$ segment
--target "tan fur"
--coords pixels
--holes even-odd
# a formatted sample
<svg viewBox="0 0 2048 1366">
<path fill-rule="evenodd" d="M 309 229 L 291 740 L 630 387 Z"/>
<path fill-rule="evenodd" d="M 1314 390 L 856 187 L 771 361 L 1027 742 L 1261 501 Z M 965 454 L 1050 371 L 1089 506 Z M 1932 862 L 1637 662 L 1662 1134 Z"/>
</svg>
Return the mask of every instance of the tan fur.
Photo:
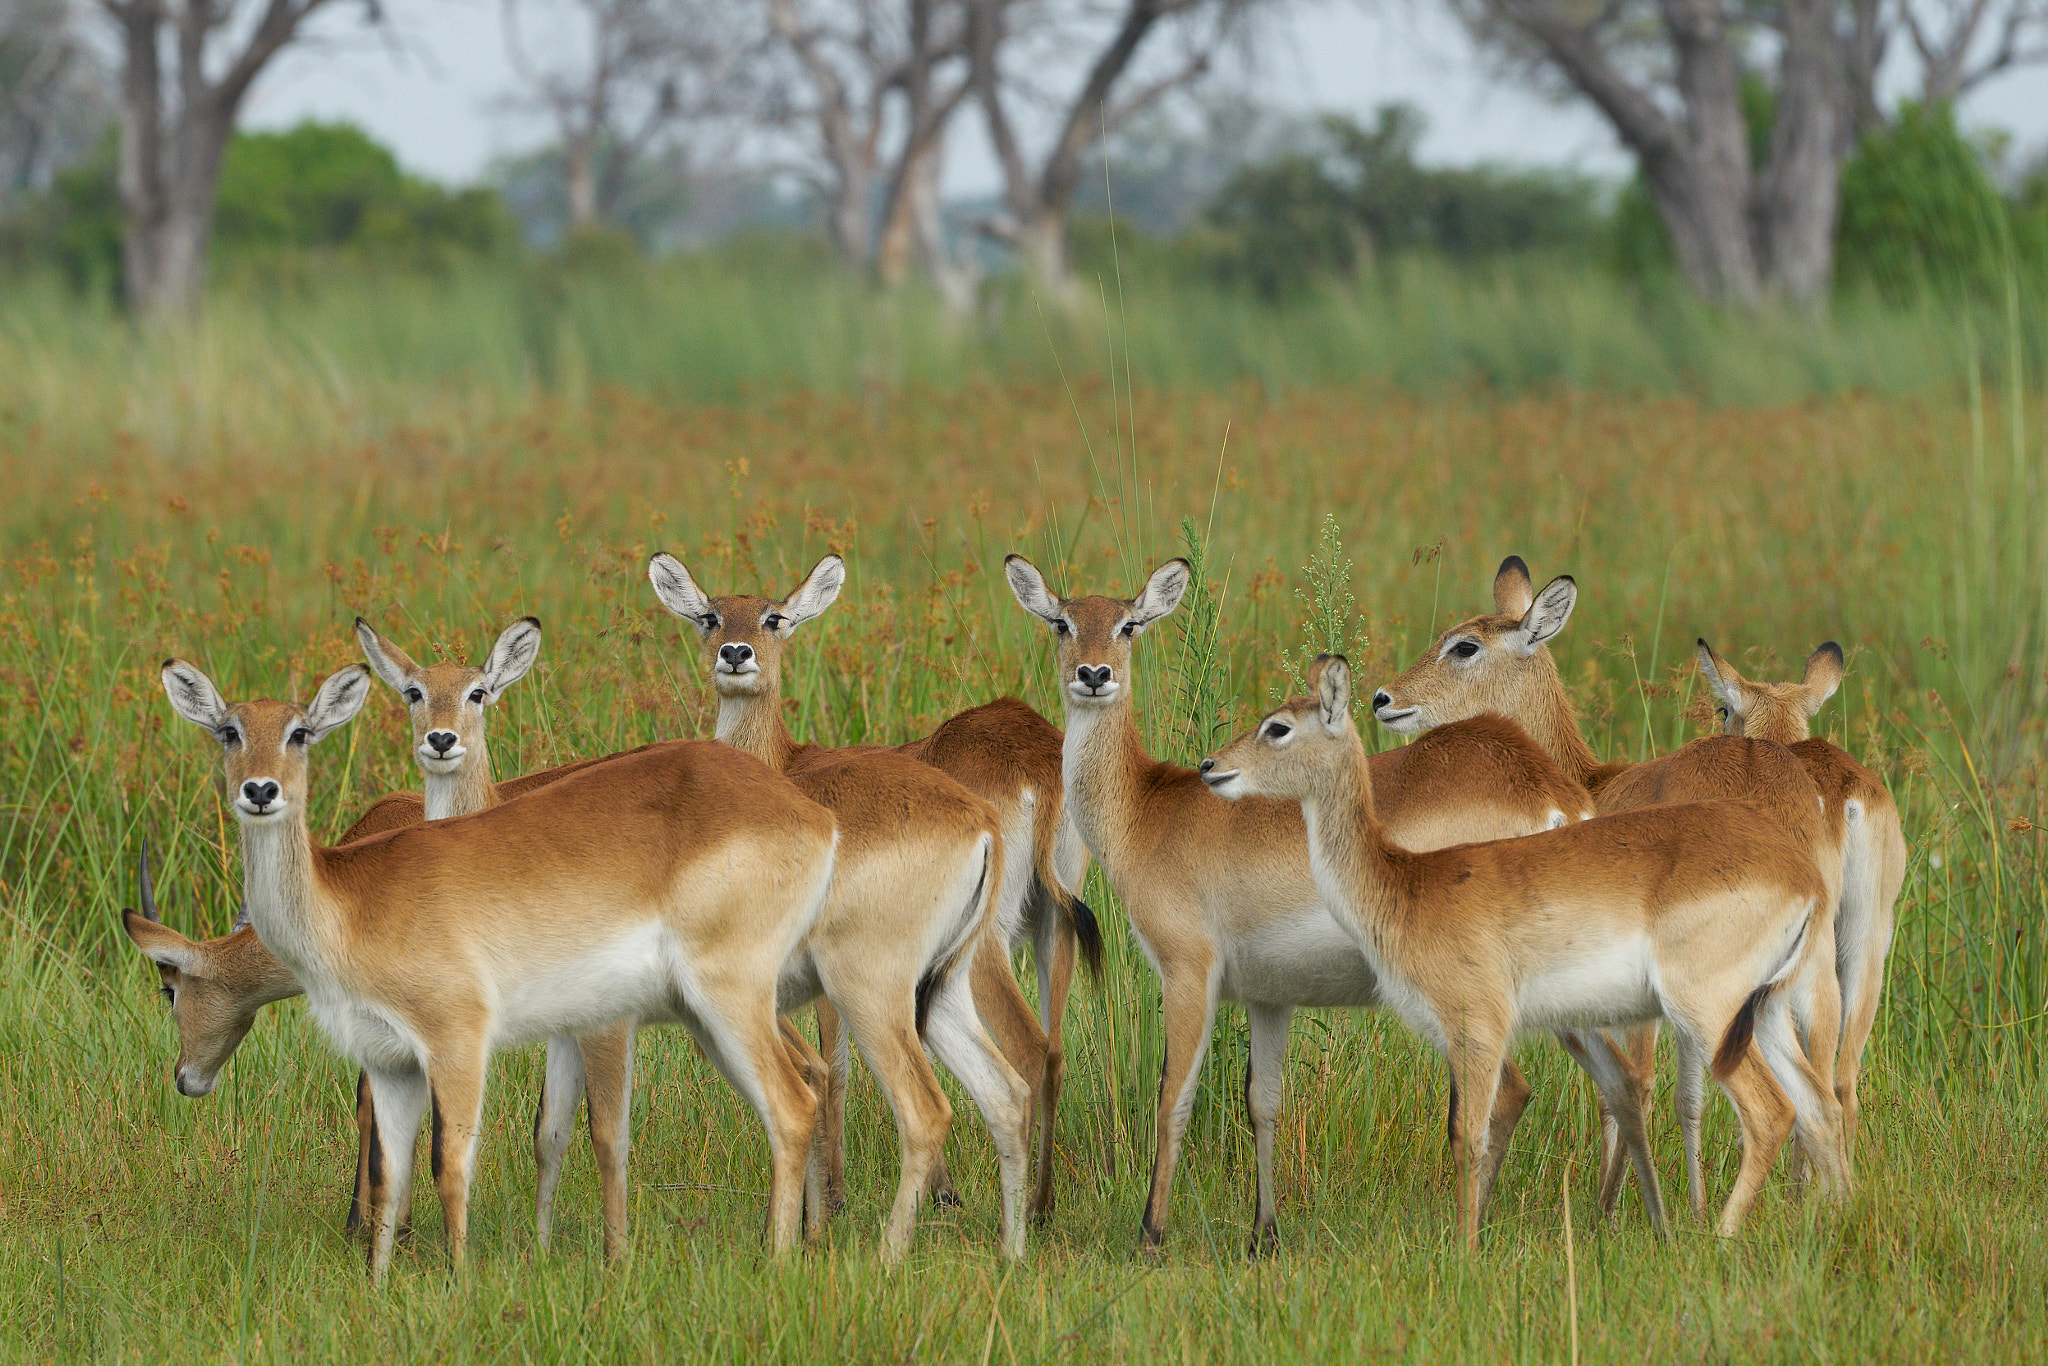
<svg viewBox="0 0 2048 1366">
<path fill-rule="evenodd" d="M 1831 640 L 1814 651 L 1798 684 L 1755 683 L 1743 678 L 1702 639 L 1697 642 L 1701 670 L 1721 699 L 1725 733 L 1786 744 L 1808 772 L 1826 805 L 1830 820 L 1845 827 L 1844 866 L 1838 915 L 1838 955 L 1843 1017 L 1841 1043 L 1835 1062 L 1835 1085 L 1844 1115 L 1845 1149 L 1852 1155 L 1860 1117 L 1858 1090 L 1862 1057 L 1882 992 L 1884 967 L 1892 937 L 1897 897 L 1902 889 L 1908 857 L 1900 814 L 1882 778 L 1824 739 L 1809 738 L 1810 722 L 1842 680 L 1844 663 L 1840 647 Z"/>
<path fill-rule="evenodd" d="M 906 755 L 872 747 L 831 750 L 795 743 L 781 720 L 779 670 L 782 644 L 799 624 L 823 611 L 836 596 L 843 569 L 830 555 L 783 601 L 741 596 L 705 598 L 674 557 L 657 556 L 649 576 L 665 604 L 696 627 L 720 702 L 718 738 L 760 757 L 836 816 L 841 836 L 834 893 L 807 943 L 825 991 L 819 1015 L 831 1080 L 822 1135 L 826 1186 L 843 1180 L 844 1026 L 850 1029 L 896 1118 L 902 1147 L 901 1177 L 884 1239 L 885 1254 L 899 1258 L 908 1247 L 919 1199 L 939 1164 L 951 1111 L 920 1043 L 919 999 L 930 998 L 937 1014 L 926 1037 L 982 1110 L 1002 1160 L 1005 1255 L 1023 1256 L 1022 1194 L 1029 1153 L 1030 1089 L 989 1037 L 975 1009 L 992 984 L 1023 1002 L 1009 973 L 958 971 L 984 955 L 1000 964 L 1006 949 L 994 932 L 1007 852 L 996 810 L 949 776 Z M 958 890 L 964 875 L 982 874 L 976 914 L 964 918 Z M 1043 1069 L 1043 1036 L 1032 1064 Z"/>
<path fill-rule="evenodd" d="M 1055 627 L 1059 676 L 1067 702 L 1064 772 L 1068 812 L 1124 903 L 1136 936 L 1161 978 L 1166 1048 L 1157 1118 L 1155 1162 L 1140 1235 L 1149 1246 L 1162 1242 L 1178 1150 L 1219 1000 L 1243 1000 L 1250 1018 L 1252 1043 L 1247 1088 L 1258 1158 L 1254 1249 L 1269 1247 L 1276 1237 L 1271 1155 L 1289 1022 L 1296 1006 L 1377 1005 L 1371 971 L 1335 927 L 1311 876 L 1305 828 L 1297 805 L 1281 801 L 1215 802 L 1192 770 L 1151 759 L 1139 740 L 1130 702 L 1132 638 L 1177 604 L 1188 567 L 1176 559 L 1160 569 L 1137 600 L 1053 597 L 1030 562 L 1013 554 L 1005 566 L 1020 604 Z M 1591 814 L 1588 796 L 1515 727 L 1492 717 L 1373 760 L 1401 809 L 1402 841 L 1524 834 Z M 1487 1186 L 1528 1095 L 1527 1082 L 1504 1061 Z M 1283 943 L 1322 935 L 1330 954 L 1319 962 L 1287 961 Z M 1086 694 L 1083 669 L 1116 685 L 1107 703 Z"/>
<path fill-rule="evenodd" d="M 1808 848 L 1829 889 L 1828 910 L 1809 935 L 1795 998 L 1802 1030 L 1809 1038 L 1837 1031 L 1841 1014 L 1840 986 L 1831 984 L 1835 954 L 1835 892 L 1841 881 L 1843 830 L 1839 815 L 1824 812 L 1817 792 L 1796 761 L 1775 744 L 1692 745 L 1642 764 L 1600 763 L 1580 735 L 1577 717 L 1546 643 L 1565 626 L 1576 601 L 1576 583 L 1564 575 L 1535 592 L 1524 561 L 1512 555 L 1501 564 L 1494 581 L 1495 611 L 1459 622 L 1443 632 L 1410 668 L 1377 691 L 1373 705 L 1383 724 L 1402 731 L 1424 730 L 1492 710 L 1521 723 L 1565 769 L 1586 782 L 1602 815 L 1669 801 L 1750 800 L 1777 814 L 1781 828 Z M 1702 1058 L 1681 1060 L 1678 1105 L 1692 1209 L 1702 1219 L 1708 1207 L 1699 1150 Z M 1645 1111 L 1654 1090 L 1656 1025 L 1652 1022 L 1604 1045 L 1624 1068 L 1632 1097 Z M 1613 1115 L 1603 1125 L 1601 1208 L 1614 1212 L 1629 1162 Z M 1819 1069 L 1832 1087 L 1834 1068 L 1831 1050 L 1814 1049 Z M 1580 1039 L 1580 1047 L 1603 1046 L 1602 1040 Z M 1754 1149 L 1745 1149 L 1745 1163 L 1757 1161 Z"/>
<path fill-rule="evenodd" d="M 1759 1011 L 1770 1071 L 1820 1138 L 1817 1166 L 1831 1190 L 1843 1190 L 1838 1106 L 1776 1014 L 1776 986 L 1790 969 L 1827 892 L 1805 849 L 1783 837 L 1772 819 L 1749 804 L 1730 802 L 1651 807 L 1512 840 L 1415 853 L 1393 844 L 1375 814 L 1370 767 L 1351 718 L 1348 665 L 1326 655 L 1310 673 L 1314 696 L 1294 699 L 1203 764 L 1202 776 L 1221 796 L 1297 800 L 1306 822 L 1316 880 L 1380 975 L 1382 988 L 1401 1015 L 1447 1054 L 1459 1102 L 1452 1118 L 1459 1150 L 1461 1228 L 1468 1247 L 1477 1246 L 1485 1136 L 1465 1115 L 1489 1109 L 1499 1067 L 1517 1031 L 1535 1025 L 1609 1025 L 1661 1014 L 1726 1077 L 1741 1064 L 1749 1019 Z M 1640 1122 L 1609 1078 L 1608 1089 L 1653 1212 L 1660 1204 Z M 1782 1121 L 1740 1083 L 1728 1091 L 1761 1145 Z M 1754 1190 L 1740 1182 L 1719 1223 L 1723 1235 L 1736 1233 Z"/>
<path fill-rule="evenodd" d="M 488 812 L 401 829 L 333 849 L 314 847 L 305 826 L 308 746 L 352 717 L 367 690 L 368 671 L 356 666 L 327 680 L 310 706 L 260 700 L 229 707 L 199 671 L 175 659 L 165 666 L 165 688 L 177 710 L 223 742 L 224 767 L 242 831 L 246 900 L 255 932 L 305 987 L 316 1022 L 368 1071 L 382 1151 L 392 1156 L 373 1192 L 371 1270 L 380 1280 L 389 1265 L 395 1218 L 410 1188 L 412 1140 L 431 1100 L 437 1177 L 455 1264 L 465 1259 L 467 1202 L 488 1054 L 510 1042 L 598 1028 L 624 1015 L 652 1016 L 654 997 L 632 1004 L 621 991 L 658 992 L 763 1116 L 774 1158 L 767 1232 L 776 1251 L 795 1245 L 816 1099 L 778 1036 L 776 991 L 783 964 L 814 921 L 830 884 L 835 836 L 831 815 L 752 759 L 708 742 L 674 742 L 597 764 Z M 672 961 L 688 965 L 687 982 L 674 978 Z"/>
</svg>

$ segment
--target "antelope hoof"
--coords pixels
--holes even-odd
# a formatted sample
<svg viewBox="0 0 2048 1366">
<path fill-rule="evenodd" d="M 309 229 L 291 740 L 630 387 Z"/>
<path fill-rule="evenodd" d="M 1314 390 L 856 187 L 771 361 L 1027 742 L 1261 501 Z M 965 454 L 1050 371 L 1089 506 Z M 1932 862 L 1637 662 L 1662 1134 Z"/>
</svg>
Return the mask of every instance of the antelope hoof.
<svg viewBox="0 0 2048 1366">
<path fill-rule="evenodd" d="M 1262 1260 L 1278 1253 L 1279 1247 L 1276 1224 L 1268 1223 L 1256 1227 L 1248 1245 L 1247 1254 L 1249 1260 Z"/>
<path fill-rule="evenodd" d="M 949 1185 L 933 1190 L 930 1197 L 932 1205 L 936 1208 L 947 1209 L 964 1209 L 964 1202 L 956 1190 Z"/>
</svg>

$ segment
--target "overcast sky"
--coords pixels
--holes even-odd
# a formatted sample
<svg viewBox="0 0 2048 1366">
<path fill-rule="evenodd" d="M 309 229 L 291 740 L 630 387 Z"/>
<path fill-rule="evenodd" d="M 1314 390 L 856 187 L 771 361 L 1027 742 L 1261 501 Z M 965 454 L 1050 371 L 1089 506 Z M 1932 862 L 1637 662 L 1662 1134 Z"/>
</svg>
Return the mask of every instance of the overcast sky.
<svg viewBox="0 0 2048 1366">
<path fill-rule="evenodd" d="M 1278 108 L 1366 113 L 1392 99 L 1415 103 L 1429 118 L 1421 155 L 1431 162 L 1457 164 L 1486 160 L 1569 166 L 1592 172 L 1622 173 L 1630 163 L 1601 118 L 1581 102 L 1557 104 L 1489 73 L 1444 7 L 1401 0 L 1371 5 L 1360 0 L 1296 0 L 1272 20 L 1253 94 Z M 366 39 L 347 6 L 330 19 L 324 45 L 280 58 L 255 89 L 244 122 L 253 127 L 283 127 L 309 117 L 352 120 L 392 147 L 407 167 L 451 183 L 471 181 L 498 155 L 530 148 L 547 137 L 543 124 L 505 109 L 502 98 L 516 87 L 503 40 L 500 0 L 386 0 L 392 35 Z M 2028 149 L 2048 144 L 2048 71 L 2039 68 L 1992 83 L 1972 97 L 1962 112 L 1965 125 L 2005 127 Z M 949 148 L 947 192 L 972 195 L 996 188 L 996 173 L 974 119 L 967 116 Z"/>
</svg>

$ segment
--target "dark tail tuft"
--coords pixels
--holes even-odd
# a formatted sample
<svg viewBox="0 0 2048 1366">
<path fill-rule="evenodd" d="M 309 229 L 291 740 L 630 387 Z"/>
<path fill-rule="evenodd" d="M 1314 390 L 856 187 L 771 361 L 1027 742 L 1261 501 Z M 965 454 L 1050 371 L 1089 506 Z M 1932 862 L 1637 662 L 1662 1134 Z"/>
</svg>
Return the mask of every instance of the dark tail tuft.
<svg viewBox="0 0 2048 1366">
<path fill-rule="evenodd" d="M 1080 954 L 1091 978 L 1100 984 L 1103 974 L 1104 945 L 1100 925 L 1095 912 L 1085 901 L 1075 896 L 1066 896 L 1066 911 L 1073 926 Z"/>
<path fill-rule="evenodd" d="M 980 936 L 979 932 L 968 936 L 947 956 L 931 964 L 918 982 L 915 993 L 915 1027 L 920 1040 L 925 1036 L 930 1008 L 937 993 L 951 978 L 961 962 L 972 950 Z M 984 896 L 989 892 L 989 878 L 995 845 L 991 842 L 985 848 L 983 867 L 968 904 L 972 907 L 982 905 Z"/>
<path fill-rule="evenodd" d="M 1717 1079 L 1725 1080 L 1738 1066 L 1753 1040 L 1755 1015 L 1775 988 L 1767 983 L 1753 991 L 1739 1009 L 1732 1021 L 1712 1060 L 1712 1071 Z"/>
</svg>

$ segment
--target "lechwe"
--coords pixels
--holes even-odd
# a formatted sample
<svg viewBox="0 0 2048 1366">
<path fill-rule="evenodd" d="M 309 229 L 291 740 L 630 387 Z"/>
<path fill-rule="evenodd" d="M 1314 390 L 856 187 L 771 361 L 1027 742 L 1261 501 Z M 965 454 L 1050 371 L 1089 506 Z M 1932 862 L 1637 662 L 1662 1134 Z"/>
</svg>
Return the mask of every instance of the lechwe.
<svg viewBox="0 0 2048 1366">
<path fill-rule="evenodd" d="M 1771 812 L 1787 835 L 1808 850 L 1828 889 L 1826 913 L 1815 921 L 1789 990 L 1793 1011 L 1818 1073 L 1833 1088 L 1834 1049 L 1812 1047 L 1812 1040 L 1839 1031 L 1840 991 L 1835 979 L 1835 899 L 1840 885 L 1843 830 L 1839 811 L 1830 812 L 1799 762 L 1780 745 L 1729 738 L 1695 740 L 1674 753 L 1638 764 L 1598 762 L 1579 735 L 1576 716 L 1546 643 L 1565 628 L 1576 604 L 1577 586 L 1569 576 L 1559 576 L 1535 594 L 1524 561 L 1511 555 L 1501 564 L 1494 581 L 1495 612 L 1457 623 L 1443 632 L 1411 667 L 1375 694 L 1373 707 L 1383 726 L 1414 733 L 1490 711 L 1505 715 L 1524 726 L 1565 769 L 1587 785 L 1602 815 L 1672 801 L 1747 800 Z M 1677 1098 L 1692 1208 L 1702 1218 L 1708 1206 L 1698 1148 L 1706 1058 L 1689 1056 L 1681 1038 Z M 1631 1094 L 1645 1112 L 1654 1087 L 1656 1024 L 1631 1030 L 1625 1046 L 1618 1045 Z M 1608 1117 L 1600 1189 L 1602 1207 L 1613 1211 L 1628 1164 L 1614 1119 Z M 1742 1065 L 1761 1070 L 1760 1059 Z"/>
<path fill-rule="evenodd" d="M 1205 794 L 1194 770 L 1152 760 L 1139 741 L 1131 704 L 1131 657 L 1134 638 L 1176 608 L 1188 584 L 1189 565 L 1176 558 L 1157 569 L 1134 602 L 1100 596 L 1058 599 L 1028 560 L 1012 554 L 1004 567 L 1017 601 L 1055 631 L 1066 716 L 1064 765 L 1067 811 L 1123 901 L 1141 947 L 1160 976 L 1166 1045 L 1155 1135 L 1155 1162 L 1140 1234 L 1149 1246 L 1162 1242 L 1174 1169 L 1219 1000 L 1244 1002 L 1251 1027 L 1246 1092 L 1255 1136 L 1257 1193 L 1252 1249 L 1259 1252 L 1276 1242 L 1272 1153 L 1290 1020 L 1297 1006 L 1377 1006 L 1381 998 L 1372 968 L 1338 926 L 1311 876 L 1305 830 L 1297 807 L 1281 801 L 1215 802 Z M 1592 814 L 1587 795 L 1512 724 L 1488 717 L 1372 760 L 1397 818 L 1394 837 L 1413 845 L 1508 837 L 1556 827 Z M 1483 1200 L 1530 1091 L 1513 1062 L 1503 1061 L 1499 1101 L 1490 1111 L 1493 1137 L 1480 1189 Z"/>
<path fill-rule="evenodd" d="M 1059 733 L 1023 703 L 1008 697 L 954 716 L 927 738 L 889 750 L 868 746 L 836 751 L 793 741 L 781 716 L 780 664 L 784 645 L 798 626 L 822 613 L 836 600 L 845 576 L 841 557 L 827 554 L 785 600 L 743 595 L 708 597 L 676 557 L 660 552 L 649 561 L 650 580 L 663 605 L 695 627 L 719 702 L 716 738 L 747 750 L 804 785 L 807 770 L 840 756 L 893 754 L 939 771 L 919 787 L 943 795 L 942 806 L 957 806 L 961 787 L 997 811 L 1005 849 L 1005 871 L 988 940 L 973 956 L 972 999 L 1012 1065 L 1030 1081 L 1039 1120 L 1037 1176 L 1030 1213 L 1043 1220 L 1053 1205 L 1054 1118 L 1064 1065 L 1059 1032 L 1077 950 L 1099 964 L 1100 936 L 1092 911 L 1067 889 L 1080 887 L 1087 857 L 1063 817 Z M 843 1032 L 833 1011 L 820 1009 L 820 1028 L 833 1079 L 826 1103 L 825 1138 L 826 1185 L 834 1197 L 843 1184 L 845 1088 L 848 1064 Z M 853 784 L 835 799 L 843 823 L 856 814 L 843 803 L 861 801 L 860 820 L 882 826 L 906 820 L 898 787 L 884 784 L 868 792 Z M 1036 1021 L 1010 972 L 1009 950 L 1026 937 L 1034 943 L 1042 1012 Z M 952 1196 L 942 1161 L 931 1171 L 935 1199 Z M 920 798 L 909 810 L 920 813 L 931 798 Z"/>
<path fill-rule="evenodd" d="M 1809 738 L 1810 722 L 1839 685 L 1843 674 L 1843 653 L 1834 642 L 1823 643 L 1809 658 L 1800 684 L 1763 684 L 1746 681 L 1702 639 L 1697 643 L 1700 668 L 1722 703 L 1725 733 L 1787 744 L 1809 773 L 1833 817 L 1845 826 L 1843 868 L 1836 926 L 1842 1018 L 1841 1045 L 1835 1061 L 1835 1089 L 1844 1113 L 1844 1149 L 1852 1158 L 1860 1111 L 1857 1095 L 1862 1055 L 1873 1025 L 1894 925 L 1894 907 L 1903 884 L 1908 856 L 1899 812 L 1882 779 L 1827 740 Z"/>
<path fill-rule="evenodd" d="M 1805 849 L 1784 838 L 1768 815 L 1743 802 L 1691 803 L 1627 812 L 1518 839 L 1414 853 L 1393 845 L 1375 814 L 1370 766 L 1352 720 L 1349 666 L 1342 656 L 1321 656 L 1308 675 L 1313 695 L 1292 700 L 1201 764 L 1202 781 L 1224 798 L 1271 797 L 1300 802 L 1317 886 L 1376 973 L 1384 996 L 1405 1021 L 1444 1052 L 1451 1068 L 1461 1230 L 1468 1247 L 1476 1246 L 1480 1219 L 1479 1180 L 1488 1138 L 1469 1117 L 1487 1112 L 1506 1051 L 1523 1030 L 1602 1027 L 1662 1017 L 1712 1064 L 1741 1117 L 1746 1162 L 1718 1226 L 1724 1236 L 1736 1233 L 1766 1165 L 1749 1160 L 1757 1150 L 1774 1157 L 1787 1135 L 1786 1097 L 1817 1141 L 1813 1155 L 1827 1189 L 1843 1190 L 1838 1107 L 1799 1045 L 1783 993 L 1827 892 Z M 1657 1179 L 1637 1129 L 1630 1147 L 1648 1205 L 1658 1208 Z M 1770 1070 L 1765 1077 L 1739 1069 L 1753 1035 Z M 1610 1105 L 1627 1106 L 1626 1092 L 1603 1083 Z"/>
<path fill-rule="evenodd" d="M 396 1218 L 410 1190 L 413 1144 L 425 1109 L 434 1108 L 433 1165 L 455 1265 L 465 1262 L 467 1205 L 489 1054 L 507 1045 L 589 1030 L 623 1019 L 679 1019 L 765 1122 L 772 1156 L 766 1235 L 778 1253 L 796 1244 L 816 1100 L 778 1032 L 777 988 L 785 966 L 815 922 L 831 886 L 836 835 L 831 815 L 750 757 L 708 742 L 674 742 L 611 759 L 478 816 L 421 824 L 331 850 L 313 845 L 305 820 L 309 747 L 354 716 L 369 691 L 369 669 L 353 665 L 326 680 L 309 706 L 268 700 L 228 705 L 201 671 L 175 658 L 164 665 L 163 684 L 175 710 L 219 740 L 241 833 L 246 905 L 254 931 L 306 990 L 315 1023 L 368 1073 L 385 1171 L 372 1173 L 370 1267 L 380 1282 L 390 1264 Z"/>
</svg>

